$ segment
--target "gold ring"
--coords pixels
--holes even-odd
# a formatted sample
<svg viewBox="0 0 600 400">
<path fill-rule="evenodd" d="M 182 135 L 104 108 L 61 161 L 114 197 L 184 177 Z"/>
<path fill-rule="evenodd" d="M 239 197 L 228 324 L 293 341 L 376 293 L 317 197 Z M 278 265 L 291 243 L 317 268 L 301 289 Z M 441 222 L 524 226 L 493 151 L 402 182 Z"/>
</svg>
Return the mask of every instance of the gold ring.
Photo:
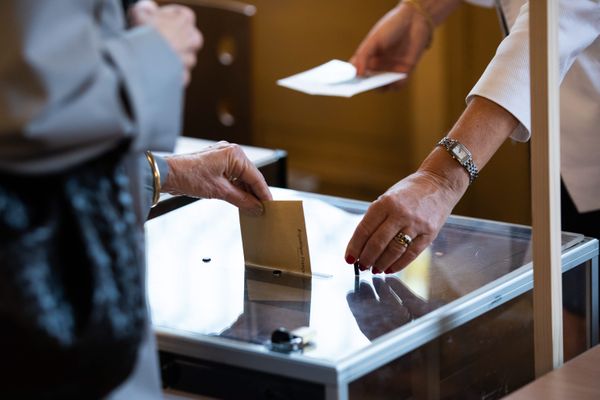
<svg viewBox="0 0 600 400">
<path fill-rule="evenodd" d="M 399 244 L 407 248 L 411 243 L 412 242 L 412 238 L 408 235 L 400 231 L 399 233 L 394 236 L 393 240 L 395 241 Z"/>
</svg>

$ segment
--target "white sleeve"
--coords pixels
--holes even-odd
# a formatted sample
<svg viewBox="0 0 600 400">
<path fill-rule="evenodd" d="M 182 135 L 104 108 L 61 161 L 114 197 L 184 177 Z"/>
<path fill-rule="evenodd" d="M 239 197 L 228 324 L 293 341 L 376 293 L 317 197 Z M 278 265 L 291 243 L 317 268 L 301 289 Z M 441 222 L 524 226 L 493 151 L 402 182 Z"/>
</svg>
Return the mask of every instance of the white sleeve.
<svg viewBox="0 0 600 400">
<path fill-rule="evenodd" d="M 467 103 L 475 96 L 480 96 L 488 99 L 503 107 L 517 118 L 520 124 L 511 136 L 514 140 L 525 141 L 529 139 L 531 118 L 530 112 L 529 45 L 529 3 L 526 3 L 521 9 L 518 17 L 509 35 L 502 41 L 494 57 L 477 83 L 467 97 Z M 576 58 L 581 53 L 600 36 L 600 3 L 595 0 L 561 0 L 559 4 L 559 58 L 560 78 L 561 82 Z"/>
</svg>

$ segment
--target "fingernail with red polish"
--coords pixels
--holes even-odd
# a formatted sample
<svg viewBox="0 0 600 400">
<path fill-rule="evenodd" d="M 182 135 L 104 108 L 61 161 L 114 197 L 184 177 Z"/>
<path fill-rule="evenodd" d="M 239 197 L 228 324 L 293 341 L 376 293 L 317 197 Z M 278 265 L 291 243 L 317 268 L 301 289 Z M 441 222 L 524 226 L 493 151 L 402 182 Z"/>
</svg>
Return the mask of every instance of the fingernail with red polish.
<svg viewBox="0 0 600 400">
<path fill-rule="evenodd" d="M 367 268 L 361 264 L 359 262 L 359 268 L 361 271 L 365 271 Z"/>
<path fill-rule="evenodd" d="M 372 268 L 372 273 L 375 274 L 379 274 L 382 272 L 376 268 Z"/>
<path fill-rule="evenodd" d="M 386 274 L 390 274 L 394 273 L 391 268 L 389 268 L 385 270 L 384 273 Z"/>
<path fill-rule="evenodd" d="M 345 259 L 345 261 L 349 264 L 354 264 L 356 260 L 355 259 L 353 256 L 349 255 L 347 255 Z"/>
</svg>

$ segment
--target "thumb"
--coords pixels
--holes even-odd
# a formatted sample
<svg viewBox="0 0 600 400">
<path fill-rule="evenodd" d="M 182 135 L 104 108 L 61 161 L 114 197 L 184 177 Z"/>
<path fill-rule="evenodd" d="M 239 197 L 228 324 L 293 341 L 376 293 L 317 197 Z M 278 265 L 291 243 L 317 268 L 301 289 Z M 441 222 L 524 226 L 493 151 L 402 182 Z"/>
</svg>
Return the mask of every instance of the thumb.
<svg viewBox="0 0 600 400">
<path fill-rule="evenodd" d="M 364 76 L 366 72 L 367 58 L 364 54 L 360 52 L 360 48 L 352 57 L 350 60 L 350 63 L 353 64 L 356 69 L 356 72 L 357 76 Z"/>
<path fill-rule="evenodd" d="M 375 51 L 375 44 L 369 36 L 362 42 L 352 57 L 350 62 L 354 65 L 357 71 L 357 76 L 364 76 L 368 71 L 368 66 L 373 55 Z"/>
</svg>

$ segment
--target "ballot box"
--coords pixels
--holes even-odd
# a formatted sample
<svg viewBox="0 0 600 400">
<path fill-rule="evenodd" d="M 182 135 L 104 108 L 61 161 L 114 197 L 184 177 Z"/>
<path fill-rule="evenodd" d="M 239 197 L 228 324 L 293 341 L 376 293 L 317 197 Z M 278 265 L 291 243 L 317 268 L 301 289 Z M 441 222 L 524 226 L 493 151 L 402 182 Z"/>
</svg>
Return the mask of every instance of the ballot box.
<svg viewBox="0 0 600 400">
<path fill-rule="evenodd" d="M 215 398 L 238 399 L 376 399 L 499 398 L 534 379 L 533 350 L 531 232 L 528 227 L 456 216 L 451 216 L 434 242 L 418 259 L 401 272 L 385 276 L 362 272 L 358 277 L 344 259 L 345 247 L 369 203 L 274 188 L 275 199 L 303 200 L 312 270 L 311 277 L 290 274 L 283 270 L 256 269 L 244 264 L 238 210 L 218 200 L 200 200 L 153 219 L 146 224 L 148 256 L 148 292 L 152 318 L 160 352 L 162 377 L 165 388 Z M 562 233 L 562 275 L 578 274 L 583 289 L 565 293 L 565 298 L 578 298 L 584 308 L 569 312 L 583 324 L 578 339 L 589 346 L 598 342 L 598 241 L 578 234 Z M 281 333 L 289 334 L 304 326 L 305 346 L 291 333 L 289 343 L 281 340 Z"/>
</svg>

